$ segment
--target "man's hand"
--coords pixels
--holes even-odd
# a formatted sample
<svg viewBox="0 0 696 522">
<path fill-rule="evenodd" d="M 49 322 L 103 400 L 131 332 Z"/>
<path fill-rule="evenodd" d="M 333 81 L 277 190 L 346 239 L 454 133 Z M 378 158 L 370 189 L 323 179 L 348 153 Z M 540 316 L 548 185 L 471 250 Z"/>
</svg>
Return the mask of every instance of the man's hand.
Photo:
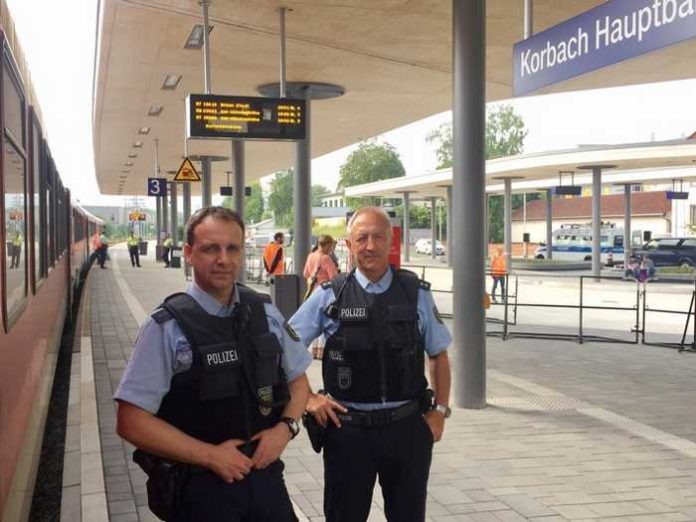
<svg viewBox="0 0 696 522">
<path fill-rule="evenodd" d="M 329 419 L 339 428 L 342 426 L 335 412 L 338 411 L 343 413 L 348 412 L 346 408 L 327 396 L 322 394 L 317 394 L 311 393 L 306 406 L 306 411 L 313 415 L 315 419 L 322 427 L 326 427 Z"/>
<path fill-rule="evenodd" d="M 252 437 L 252 441 L 259 441 L 259 444 L 253 455 L 252 460 L 254 468 L 258 469 L 262 469 L 279 459 L 279 458 L 292 436 L 288 427 L 285 423 L 280 422 L 273 427 L 262 431 Z"/>
<path fill-rule="evenodd" d="M 239 439 L 230 439 L 214 447 L 208 467 L 210 469 L 228 483 L 243 480 L 251 470 L 253 464 L 251 460 L 239 451 L 238 447 L 245 442 Z"/>
<path fill-rule="evenodd" d="M 433 435 L 434 441 L 437 442 L 441 440 L 444 430 L 445 417 L 444 414 L 435 410 L 432 410 L 427 412 L 424 416 L 424 418 L 431 431 Z"/>
</svg>

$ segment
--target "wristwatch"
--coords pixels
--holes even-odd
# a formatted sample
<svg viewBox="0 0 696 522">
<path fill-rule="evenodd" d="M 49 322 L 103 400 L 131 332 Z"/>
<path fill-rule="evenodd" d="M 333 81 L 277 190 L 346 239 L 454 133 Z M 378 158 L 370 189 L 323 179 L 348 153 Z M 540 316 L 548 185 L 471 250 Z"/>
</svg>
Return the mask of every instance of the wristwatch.
<svg viewBox="0 0 696 522">
<path fill-rule="evenodd" d="M 293 439 L 300 433 L 300 428 L 298 424 L 294 418 L 287 416 L 282 418 L 278 421 L 285 424 L 288 428 L 291 434 L 291 439 Z"/>
<path fill-rule="evenodd" d="M 447 406 L 436 404 L 433 408 L 433 410 L 443 414 L 445 419 L 449 418 L 451 415 L 451 408 Z"/>
</svg>

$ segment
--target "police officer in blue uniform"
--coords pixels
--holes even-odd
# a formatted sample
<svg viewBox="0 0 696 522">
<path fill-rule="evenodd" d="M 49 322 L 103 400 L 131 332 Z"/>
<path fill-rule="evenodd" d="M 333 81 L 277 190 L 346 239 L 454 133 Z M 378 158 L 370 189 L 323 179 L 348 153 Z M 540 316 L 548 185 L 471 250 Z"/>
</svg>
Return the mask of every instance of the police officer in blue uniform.
<svg viewBox="0 0 696 522">
<path fill-rule="evenodd" d="M 328 522 L 367 521 L 375 482 L 378 475 L 383 494 L 385 515 L 390 522 L 424 521 L 428 478 L 433 444 L 442 437 L 445 419 L 449 416 L 450 369 L 447 351 L 452 339 L 437 310 L 427 284 L 409 271 L 392 269 L 387 262 L 392 230 L 389 219 L 382 209 L 366 207 L 357 211 L 349 222 L 347 244 L 357 266 L 352 272 L 338 276 L 313 293 L 290 321 L 291 330 L 306 346 L 321 333 L 326 337 L 322 368 L 325 392 L 310 395 L 306 410 L 326 429 L 323 445 L 325 475 L 324 512 Z M 428 394 L 424 368 L 426 355 L 430 362 L 430 373 L 434 399 Z"/>
<path fill-rule="evenodd" d="M 288 334 L 280 311 L 255 292 L 235 282 L 243 261 L 244 223 L 237 213 L 221 207 L 206 207 L 195 213 L 187 223 L 184 255 L 194 271 L 194 281 L 185 293 L 170 295 L 141 327 L 132 355 L 115 395 L 118 405 L 118 434 L 138 448 L 133 457 L 148 473 L 148 496 L 151 509 L 162 519 L 175 521 L 288 522 L 297 520 L 283 480 L 283 466 L 279 456 L 299 430 L 297 421 L 303 412 L 310 389 L 304 372 L 312 361 L 307 349 Z"/>
</svg>

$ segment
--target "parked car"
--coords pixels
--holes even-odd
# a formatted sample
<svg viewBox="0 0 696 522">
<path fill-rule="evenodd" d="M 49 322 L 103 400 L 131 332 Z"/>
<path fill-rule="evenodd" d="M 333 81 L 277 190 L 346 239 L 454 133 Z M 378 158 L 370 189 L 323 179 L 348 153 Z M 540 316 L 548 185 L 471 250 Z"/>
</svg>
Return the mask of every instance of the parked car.
<svg viewBox="0 0 696 522">
<path fill-rule="evenodd" d="M 655 266 L 675 266 L 692 267 L 696 266 L 696 238 L 657 238 L 649 241 L 640 248 L 634 250 L 634 255 L 639 258 L 648 255 L 653 262 Z"/>
<path fill-rule="evenodd" d="M 421 254 L 432 255 L 432 243 L 431 239 L 418 239 L 415 244 L 415 248 L 416 252 Z M 435 249 L 436 255 L 445 255 L 445 249 L 440 241 L 436 240 Z"/>
</svg>

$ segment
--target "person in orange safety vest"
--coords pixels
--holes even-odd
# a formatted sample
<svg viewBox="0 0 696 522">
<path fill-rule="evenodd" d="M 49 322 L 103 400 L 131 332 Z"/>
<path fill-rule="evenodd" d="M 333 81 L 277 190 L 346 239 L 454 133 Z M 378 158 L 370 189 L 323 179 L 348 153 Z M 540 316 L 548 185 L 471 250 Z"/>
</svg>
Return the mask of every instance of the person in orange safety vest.
<svg viewBox="0 0 696 522">
<path fill-rule="evenodd" d="M 265 248 L 263 256 L 264 263 L 264 267 L 268 275 L 282 275 L 284 271 L 283 246 L 284 242 L 284 234 L 281 232 L 277 232 L 274 236 L 274 241 L 268 244 Z"/>
<path fill-rule="evenodd" d="M 491 259 L 490 265 L 491 275 L 493 279 L 493 285 L 491 295 L 493 302 L 496 302 L 496 290 L 499 282 L 501 289 L 501 300 L 505 300 L 505 280 L 507 272 L 506 262 L 506 258 L 502 248 L 497 247 L 493 256 Z"/>
</svg>

